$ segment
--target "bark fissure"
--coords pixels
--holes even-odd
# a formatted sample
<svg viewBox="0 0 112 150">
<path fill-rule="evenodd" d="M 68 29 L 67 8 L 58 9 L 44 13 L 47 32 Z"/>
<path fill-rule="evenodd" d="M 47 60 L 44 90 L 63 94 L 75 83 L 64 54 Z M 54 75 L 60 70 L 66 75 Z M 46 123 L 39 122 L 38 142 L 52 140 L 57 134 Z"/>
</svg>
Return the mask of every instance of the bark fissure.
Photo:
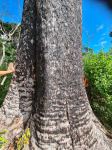
<svg viewBox="0 0 112 150">
<path fill-rule="evenodd" d="M 69 106 L 67 100 L 66 101 L 66 113 L 67 119 L 69 123 L 69 131 L 72 143 L 72 149 L 75 150 L 74 147 L 74 142 L 73 137 L 71 132 L 72 132 L 70 121 L 69 114 Z"/>
<path fill-rule="evenodd" d="M 90 107 L 85 90 L 83 86 L 82 79 L 82 65 L 81 58 L 82 60 L 81 49 L 81 0 L 25 0 L 24 4 L 24 8 L 22 26 L 19 48 L 17 51 L 16 70 L 16 80 L 13 84 L 17 92 L 13 93 L 13 90 L 9 91 L 11 93 L 11 97 L 10 101 L 12 110 L 7 108 L 9 103 L 9 96 L 7 101 L 5 101 L 1 112 L 5 118 L 4 120 L 12 117 L 13 115 L 13 118 L 19 114 L 21 119 L 23 117 L 22 124 L 20 119 L 20 126 L 22 129 L 21 124 L 30 126 L 31 131 L 32 135 L 31 139 L 30 148 L 32 150 L 93 150 L 112 150 L 112 146 L 111 142 L 100 129 L 94 122 L 95 118 Z M 16 103 L 17 112 L 13 107 L 12 103 Z M 13 124 L 13 128 L 15 127 Z"/>
<path fill-rule="evenodd" d="M 36 17 L 37 17 L 35 1 L 31 0 L 25 0 L 24 5 L 24 9 L 22 23 L 21 35 L 20 38 L 19 47 L 17 51 L 16 68 L 16 77 L 18 89 L 20 97 L 20 108 L 21 112 L 23 115 L 24 122 L 27 122 L 27 119 L 29 119 L 32 111 L 32 106 L 35 96 L 35 72 L 36 58 L 35 54 L 36 44 Z"/>
</svg>

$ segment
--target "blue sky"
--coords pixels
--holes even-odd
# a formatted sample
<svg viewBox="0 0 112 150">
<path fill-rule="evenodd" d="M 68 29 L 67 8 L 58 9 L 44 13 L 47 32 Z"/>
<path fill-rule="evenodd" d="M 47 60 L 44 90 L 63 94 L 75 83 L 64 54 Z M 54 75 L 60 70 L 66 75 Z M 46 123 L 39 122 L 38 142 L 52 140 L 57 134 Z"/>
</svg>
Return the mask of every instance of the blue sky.
<svg viewBox="0 0 112 150">
<path fill-rule="evenodd" d="M 102 3 L 99 3 L 94 0 L 83 0 L 83 7 L 82 11 L 83 17 L 83 21 L 82 25 L 83 29 L 82 36 L 83 34 L 82 43 L 85 46 L 89 46 L 89 47 L 94 49 L 95 52 L 97 52 L 102 49 L 104 49 L 104 51 L 109 51 L 107 50 L 111 47 L 112 43 L 111 44 L 112 38 L 109 37 L 109 32 L 112 31 L 112 11 L 109 10 L 107 6 Z"/>
<path fill-rule="evenodd" d="M 22 12 L 23 4 L 23 0 L 0 0 L 0 19 L 1 19 L 7 22 L 20 22 L 21 20 Z"/>
<path fill-rule="evenodd" d="M 87 46 L 94 49 L 95 52 L 97 52 L 102 49 L 106 50 L 104 51 L 108 51 L 108 50 L 112 44 L 112 42 L 111 44 L 112 38 L 109 37 L 109 32 L 112 31 L 112 12 L 104 5 L 95 1 L 96 0 L 82 0 L 83 2 L 83 7 L 82 11 L 83 17 L 82 15 L 83 20 L 82 25 L 83 30 L 82 35 L 82 42 L 83 46 Z M 23 0 L 0 0 L 0 19 L 1 19 L 7 22 L 20 22 L 21 20 L 22 11 L 23 5 Z"/>
</svg>

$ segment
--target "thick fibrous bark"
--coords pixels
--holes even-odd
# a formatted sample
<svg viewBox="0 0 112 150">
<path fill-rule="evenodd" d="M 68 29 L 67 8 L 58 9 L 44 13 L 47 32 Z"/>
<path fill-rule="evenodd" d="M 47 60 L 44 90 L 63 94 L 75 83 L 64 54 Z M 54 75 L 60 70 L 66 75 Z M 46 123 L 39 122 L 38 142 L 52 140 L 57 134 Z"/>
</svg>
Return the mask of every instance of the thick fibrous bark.
<svg viewBox="0 0 112 150">
<path fill-rule="evenodd" d="M 1 125 L 6 126 L 10 126 L 12 120 L 16 117 L 21 117 L 19 107 L 19 93 L 18 93 L 16 81 L 14 80 L 12 80 L 10 87 L 4 102 L 2 108 L 0 110 L 0 127 L 1 129 Z M 14 79 L 16 77 L 12 78 Z"/>
<path fill-rule="evenodd" d="M 82 81 L 81 49 L 81 0 L 49 0 L 45 1 L 41 0 L 25 0 L 20 44 L 17 54 L 17 73 L 16 71 L 17 84 L 19 95 L 19 108 L 23 117 L 23 123 L 31 122 L 30 123 L 32 134 L 30 149 L 33 150 L 91 150 L 111 150 L 112 146 L 110 141 L 101 130 L 101 127 L 96 125 L 97 124 L 93 121 L 97 119 L 93 115 L 92 111 L 90 107 Z"/>
<path fill-rule="evenodd" d="M 36 6 L 33 0 L 28 1 L 26 0 L 24 4 L 24 9 L 22 23 L 21 38 L 20 36 L 19 48 L 17 49 L 16 68 L 16 74 L 14 78 L 13 76 L 12 82 L 9 89 L 9 92 L 8 92 L 2 107 L 0 110 L 0 126 L 1 130 L 4 128 L 12 131 L 12 128 L 16 129 L 25 125 L 29 118 L 31 113 L 32 108 L 32 104 L 34 97 L 34 87 L 35 75 L 34 71 L 35 61 L 35 46 L 36 28 L 36 16 L 35 11 Z M 14 134 L 17 135 L 18 133 L 16 134 L 14 130 Z"/>
<path fill-rule="evenodd" d="M 22 113 L 24 118 L 24 122 L 26 122 L 29 118 L 31 114 L 33 100 L 34 98 L 34 90 L 35 74 L 34 70 L 36 61 L 35 53 L 36 49 L 36 8 L 35 1 L 33 0 L 25 0 L 24 7 L 24 9 L 22 21 L 21 34 L 20 38 L 19 47 L 17 52 L 16 69 L 16 77 L 20 100 L 20 107 L 21 113 Z"/>
</svg>

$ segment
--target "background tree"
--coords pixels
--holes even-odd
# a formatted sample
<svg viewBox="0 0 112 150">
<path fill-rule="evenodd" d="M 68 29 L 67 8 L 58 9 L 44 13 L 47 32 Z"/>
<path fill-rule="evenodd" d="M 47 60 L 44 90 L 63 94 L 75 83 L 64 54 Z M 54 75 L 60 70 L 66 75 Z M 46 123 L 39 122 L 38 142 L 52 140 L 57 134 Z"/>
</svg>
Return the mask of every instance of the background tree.
<svg viewBox="0 0 112 150">
<path fill-rule="evenodd" d="M 112 85 L 112 74 L 111 67 L 110 67 L 112 64 L 112 55 L 110 51 L 109 52 L 105 52 L 101 51 L 100 52 L 96 54 L 97 53 L 87 53 L 83 56 L 84 70 L 85 73 L 87 78 L 89 81 L 89 85 L 86 89 L 88 97 L 88 98 L 95 113 L 101 121 L 107 128 L 111 130 L 112 128 L 112 105 L 112 89 L 111 91 Z"/>
<path fill-rule="evenodd" d="M 15 52 L 13 47 L 15 46 L 11 46 L 13 45 L 12 42 L 12 41 L 16 40 L 13 38 L 17 37 L 18 37 L 18 39 L 17 38 L 15 39 L 19 42 L 18 40 L 19 38 L 19 34 L 18 29 L 20 26 L 20 24 L 13 24 L 9 26 L 8 24 L 3 24 L 2 20 L 0 23 L 0 33 L 1 31 L 0 36 L 1 50 L 0 48 L 1 52 L 0 66 L 2 66 L 4 62 L 6 56 L 6 52 L 7 54 L 8 52 L 11 53 L 11 51 L 12 51 L 13 54 L 11 55 L 14 55 L 14 51 Z M 7 77 L 4 77 L 3 81 L 1 82 L 2 84 L 0 85 L 3 85 Z M 15 47 L 18 48 L 17 47 L 17 43 Z M 10 48 L 9 49 L 9 51 L 6 49 Z M 16 36 L 13 35 L 17 34 L 16 35 Z M 11 48 L 13 49 L 11 50 L 11 49 Z M 5 51 L 7 50 L 7 52 Z"/>
<path fill-rule="evenodd" d="M 89 104 L 83 84 L 82 78 L 83 76 L 82 65 L 81 42 L 81 1 L 73 0 L 56 1 L 48 0 L 50 1 L 25 0 L 24 4 L 24 8 L 21 33 L 19 47 L 17 51 L 16 68 L 16 81 L 13 80 L 8 94 L 1 110 L 1 114 L 0 118 L 1 124 L 1 128 L 6 127 L 8 128 L 11 134 L 11 140 L 15 135 L 15 127 L 17 135 L 21 128 L 29 126 L 32 134 L 31 139 L 30 149 L 61 150 L 81 150 L 86 149 L 95 150 L 93 149 L 102 150 L 112 150 L 111 140 L 107 138 L 101 125 L 93 114 Z"/>
<path fill-rule="evenodd" d="M 19 42 L 20 25 L 19 21 L 20 21 L 19 19 L 21 15 L 20 12 L 20 1 L 18 0 L 12 2 L 16 4 L 15 8 L 17 12 L 17 16 L 10 11 L 10 9 L 9 9 L 11 4 L 9 3 L 12 1 L 8 1 L 4 0 L 4 2 L 1 2 L 0 15 L 0 70 L 7 70 L 9 62 L 10 63 L 15 61 L 15 55 L 17 46 Z M 10 73 L 9 75 L 1 77 L 0 78 L 0 107 L 3 102 L 9 87 L 11 80 L 12 76 Z M 11 22 L 6 22 L 9 21 Z M 15 22 L 17 23 L 14 23 Z"/>
<path fill-rule="evenodd" d="M 93 49 L 85 46 L 82 48 L 82 54 L 83 56 L 88 53 L 93 53 Z"/>
</svg>

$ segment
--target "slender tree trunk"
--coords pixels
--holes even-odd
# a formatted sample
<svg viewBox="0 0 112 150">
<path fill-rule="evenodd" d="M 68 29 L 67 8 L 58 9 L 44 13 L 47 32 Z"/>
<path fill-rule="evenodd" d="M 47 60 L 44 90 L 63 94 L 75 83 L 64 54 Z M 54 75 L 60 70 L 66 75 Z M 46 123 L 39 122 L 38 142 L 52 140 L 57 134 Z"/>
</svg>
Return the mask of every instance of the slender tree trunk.
<svg viewBox="0 0 112 150">
<path fill-rule="evenodd" d="M 19 110 L 23 117 L 23 124 L 25 125 L 29 122 L 32 134 L 30 148 L 32 150 L 101 150 L 112 150 L 112 145 L 110 139 L 109 140 L 103 132 L 101 126 L 97 121 L 91 110 L 86 94 L 85 90 L 83 86 L 82 75 L 82 68 L 81 41 L 81 0 L 50 0 L 46 1 L 38 0 L 25 0 L 21 35 L 19 48 L 17 52 L 16 70 L 16 74 L 17 90 L 19 94 Z"/>
</svg>

